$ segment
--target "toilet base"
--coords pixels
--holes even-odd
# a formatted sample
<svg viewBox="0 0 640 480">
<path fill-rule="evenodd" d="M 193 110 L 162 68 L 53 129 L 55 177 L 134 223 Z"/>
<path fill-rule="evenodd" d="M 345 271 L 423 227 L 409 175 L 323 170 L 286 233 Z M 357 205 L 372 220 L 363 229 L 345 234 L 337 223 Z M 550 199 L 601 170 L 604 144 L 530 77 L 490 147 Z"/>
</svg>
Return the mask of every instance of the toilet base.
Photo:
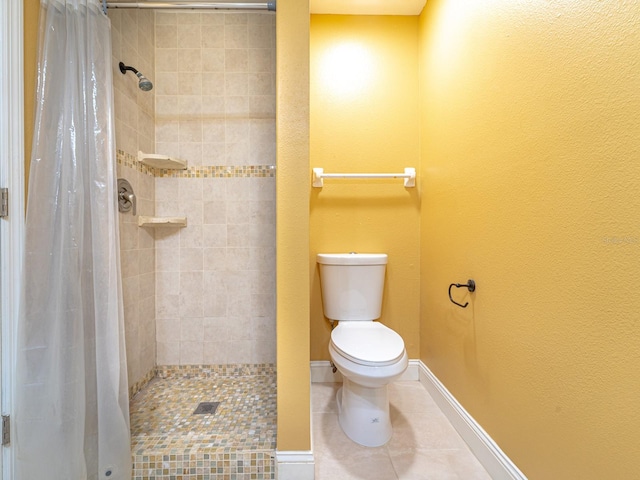
<svg viewBox="0 0 640 480">
<path fill-rule="evenodd" d="M 361 445 L 369 447 L 377 447 L 386 444 L 392 436 L 392 430 L 389 411 L 389 401 L 387 385 L 374 388 L 365 387 L 354 383 L 347 378 L 343 377 L 343 386 L 337 393 L 338 417 L 341 428 L 350 439 Z"/>
</svg>

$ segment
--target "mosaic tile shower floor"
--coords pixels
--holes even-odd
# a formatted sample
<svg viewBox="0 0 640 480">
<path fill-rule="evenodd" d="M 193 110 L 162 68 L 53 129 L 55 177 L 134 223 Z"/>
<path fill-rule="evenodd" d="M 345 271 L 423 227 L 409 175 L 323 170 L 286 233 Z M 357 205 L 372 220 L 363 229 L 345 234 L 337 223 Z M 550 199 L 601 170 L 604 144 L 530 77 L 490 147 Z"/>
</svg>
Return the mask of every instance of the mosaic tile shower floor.
<svg viewBox="0 0 640 480">
<path fill-rule="evenodd" d="M 276 416 L 276 381 L 274 369 L 262 366 L 245 371 L 225 367 L 219 371 L 207 367 L 169 370 L 165 367 L 131 400 L 130 409 L 132 440 L 133 480 L 266 480 L 275 478 Z M 192 414 L 200 402 L 221 402 L 214 414 Z"/>
</svg>

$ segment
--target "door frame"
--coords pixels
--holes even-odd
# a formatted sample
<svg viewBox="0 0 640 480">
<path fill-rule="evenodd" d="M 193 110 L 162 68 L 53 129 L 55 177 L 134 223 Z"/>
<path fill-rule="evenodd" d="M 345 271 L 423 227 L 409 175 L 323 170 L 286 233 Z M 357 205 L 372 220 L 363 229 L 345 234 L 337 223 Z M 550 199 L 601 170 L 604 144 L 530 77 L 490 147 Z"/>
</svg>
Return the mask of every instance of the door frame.
<svg viewBox="0 0 640 480">
<path fill-rule="evenodd" d="M 2 300 L 0 304 L 1 328 L 0 408 L 3 415 L 11 415 L 13 411 L 13 401 L 17 322 L 21 288 L 21 274 L 23 261 L 25 201 L 24 156 L 24 95 L 23 0 L 1 0 L 0 5 L 0 68 L 3 73 L 0 77 L 0 187 L 9 188 L 8 216 L 0 219 L 0 293 Z M 0 479 L 13 479 L 13 450 L 10 444 L 2 449 L 0 471 Z"/>
</svg>

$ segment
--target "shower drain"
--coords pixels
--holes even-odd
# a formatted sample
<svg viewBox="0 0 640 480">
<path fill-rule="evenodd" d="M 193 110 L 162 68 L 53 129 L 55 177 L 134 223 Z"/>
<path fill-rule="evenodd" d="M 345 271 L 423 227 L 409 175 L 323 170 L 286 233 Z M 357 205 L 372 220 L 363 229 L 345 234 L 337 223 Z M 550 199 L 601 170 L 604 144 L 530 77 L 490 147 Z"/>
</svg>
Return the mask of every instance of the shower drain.
<svg viewBox="0 0 640 480">
<path fill-rule="evenodd" d="M 194 414 L 214 414 L 217 408 L 220 404 L 220 402 L 201 402 L 197 407 L 193 413 Z"/>
</svg>

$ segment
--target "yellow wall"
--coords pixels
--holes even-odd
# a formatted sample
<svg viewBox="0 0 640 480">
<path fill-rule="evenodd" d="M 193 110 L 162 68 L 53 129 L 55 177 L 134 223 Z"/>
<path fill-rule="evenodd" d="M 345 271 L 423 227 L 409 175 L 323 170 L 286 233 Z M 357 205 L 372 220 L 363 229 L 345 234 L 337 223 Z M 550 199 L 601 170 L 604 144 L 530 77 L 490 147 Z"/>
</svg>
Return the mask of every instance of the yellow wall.
<svg viewBox="0 0 640 480">
<path fill-rule="evenodd" d="M 540 2 L 429 0 L 420 18 L 422 202 L 421 231 L 421 358 L 530 479 L 639 479 L 637 452 L 640 441 L 640 164 L 640 34 L 637 2 Z M 465 311 L 448 302 L 447 285 L 474 277 L 478 286 Z"/>
<path fill-rule="evenodd" d="M 32 143 L 34 123 L 34 118 L 37 56 L 38 50 L 38 23 L 40 3 L 39 0 L 23 0 L 24 44 L 24 124 L 25 146 L 25 197 L 27 192 Z"/>
<path fill-rule="evenodd" d="M 306 265 L 309 257 L 309 205 L 308 200 L 309 178 L 309 3 L 296 0 L 279 0 L 276 20 L 277 90 L 277 173 L 276 190 L 277 212 L 276 228 L 277 252 L 277 406 L 278 413 L 277 432 L 277 450 L 310 450 L 309 295 L 309 280 L 307 271 L 299 265 Z"/>
<path fill-rule="evenodd" d="M 419 150 L 417 89 L 418 27 L 417 17 L 380 17 L 313 15 L 311 19 L 311 83 L 310 100 L 311 122 L 310 149 L 311 166 L 324 168 L 325 172 L 403 172 L 405 167 L 417 167 Z M 309 263 L 311 282 L 311 360 L 328 359 L 329 323 L 323 316 L 319 280 L 315 258 L 318 252 L 384 252 L 389 255 L 381 321 L 403 336 L 410 358 L 417 358 L 419 351 L 419 189 L 404 188 L 402 180 L 326 180 L 323 189 L 312 188 L 310 196 L 310 258 Z"/>
</svg>

